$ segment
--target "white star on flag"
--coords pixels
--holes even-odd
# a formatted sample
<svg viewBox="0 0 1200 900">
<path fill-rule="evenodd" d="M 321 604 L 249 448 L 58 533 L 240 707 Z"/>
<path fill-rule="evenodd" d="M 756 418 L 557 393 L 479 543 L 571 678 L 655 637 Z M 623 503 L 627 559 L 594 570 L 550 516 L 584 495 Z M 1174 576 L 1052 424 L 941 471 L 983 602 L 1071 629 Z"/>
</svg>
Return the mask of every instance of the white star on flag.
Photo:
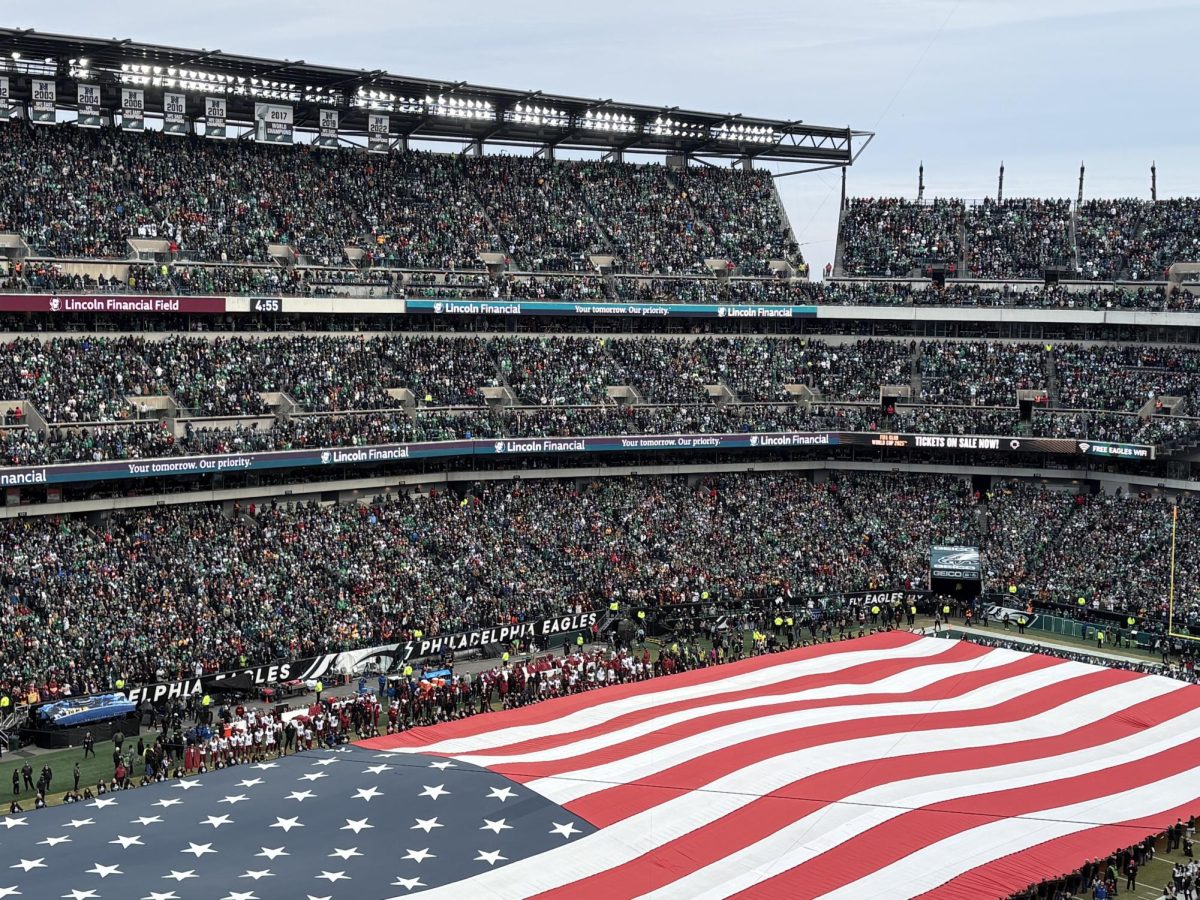
<svg viewBox="0 0 1200 900">
<path fill-rule="evenodd" d="M 140 836 L 130 836 L 118 835 L 116 839 L 108 842 L 111 844 L 120 844 L 123 849 L 127 849 L 131 846 L 139 845 L 144 846 L 144 842 L 140 838 Z"/>
<path fill-rule="evenodd" d="M 574 834 L 579 833 L 579 829 L 576 828 L 573 821 L 565 824 L 553 823 L 554 827 L 552 828 L 550 833 L 555 834 L 559 834 L 568 839 Z"/>
<path fill-rule="evenodd" d="M 428 858 L 436 858 L 436 855 L 431 853 L 428 848 L 418 850 L 408 849 L 402 859 L 405 860 L 412 860 L 418 863 L 422 862 Z"/>
<path fill-rule="evenodd" d="M 286 799 L 292 799 L 302 803 L 304 800 L 316 797 L 317 795 L 310 791 L 306 790 L 304 791 L 294 791 L 289 794 Z"/>
<path fill-rule="evenodd" d="M 60 896 L 65 900 L 98 900 L 99 896 L 94 890 L 86 890 L 75 889 L 66 894 Z"/>
<path fill-rule="evenodd" d="M 182 853 L 191 853 L 198 858 L 206 854 L 216 854 L 218 851 L 211 849 L 213 844 L 209 843 L 202 844 L 189 843 L 189 847 L 179 851 Z"/>
<path fill-rule="evenodd" d="M 202 786 L 202 783 L 193 779 L 187 779 L 176 782 L 174 786 L 185 791 L 187 791 Z"/>
<path fill-rule="evenodd" d="M 417 887 L 422 887 L 426 885 L 417 878 L 406 878 L 398 877 L 396 881 L 392 882 L 393 885 L 405 887 L 406 889 L 410 891 Z"/>
<path fill-rule="evenodd" d="M 243 874 L 237 877 L 242 878 L 250 878 L 256 881 L 265 877 L 274 877 L 274 873 L 269 870 L 248 870 Z"/>
<path fill-rule="evenodd" d="M 440 762 L 435 762 L 430 764 L 430 768 L 436 768 L 442 771 L 444 771 L 449 768 L 453 768 L 458 767 L 453 762 L 447 761 Z"/>
<path fill-rule="evenodd" d="M 345 861 L 355 857 L 364 855 L 355 848 L 341 849 L 339 848 L 334 850 L 334 852 L 329 854 L 329 857 L 338 857 Z"/>
<path fill-rule="evenodd" d="M 290 856 L 283 847 L 277 848 L 270 848 L 262 847 L 261 852 L 254 855 L 258 857 L 264 857 L 270 860 L 273 860 L 280 856 Z"/>
<path fill-rule="evenodd" d="M 499 850 L 487 852 L 481 850 L 474 861 L 484 861 L 489 863 L 493 867 L 497 861 L 503 860 L 507 860 L 507 857 L 502 856 Z"/>
<path fill-rule="evenodd" d="M 249 799 L 246 795 L 238 794 L 240 795 L 228 795 L 218 802 L 223 803 L 234 804 L 245 801 Z"/>
<path fill-rule="evenodd" d="M 509 787 L 500 788 L 494 787 L 490 788 L 489 793 L 486 799 L 498 799 L 503 802 L 514 796 L 516 792 Z"/>
<path fill-rule="evenodd" d="M 394 767 L 384 764 L 378 764 L 376 765 L 370 766 L 363 770 L 363 774 L 382 774 L 383 772 L 392 770 Z"/>
<path fill-rule="evenodd" d="M 293 828 L 304 827 L 303 823 L 299 822 L 298 817 L 285 818 L 281 817 L 277 817 L 276 822 L 268 827 L 277 828 L 282 828 L 285 832 L 289 832 Z"/>
<path fill-rule="evenodd" d="M 53 847 L 61 843 L 71 842 L 71 837 L 65 836 L 48 837 L 37 843 Z"/>
<path fill-rule="evenodd" d="M 234 822 L 228 815 L 214 816 L 210 815 L 197 824 L 207 824 L 217 829 L 222 825 L 230 824 Z"/>
<path fill-rule="evenodd" d="M 237 787 L 251 787 L 265 783 L 264 779 L 256 778 L 251 779 L 246 779 L 237 783 Z"/>
<path fill-rule="evenodd" d="M 155 815 L 157 816 L 142 816 L 132 820 L 131 823 L 139 824 L 144 826 L 152 824 L 159 824 L 163 822 L 162 817 Z"/>
<path fill-rule="evenodd" d="M 375 797 L 383 795 L 383 792 L 380 791 L 374 786 L 368 788 L 358 789 L 355 793 L 352 799 L 361 799 L 368 802 Z"/>
<path fill-rule="evenodd" d="M 480 830 L 490 830 L 497 834 L 504 830 L 510 830 L 514 827 L 506 824 L 506 819 L 490 820 L 485 818 L 485 825 L 481 826 Z"/>
<path fill-rule="evenodd" d="M 341 827 L 339 830 L 353 830 L 356 834 L 365 829 L 375 828 L 368 823 L 368 819 L 364 818 L 360 820 L 354 820 L 346 818 L 346 825 Z"/>
<path fill-rule="evenodd" d="M 200 877 L 192 870 L 180 871 L 178 870 L 171 870 L 170 874 L 163 876 L 164 879 L 172 879 L 181 882 L 188 879 Z"/>
<path fill-rule="evenodd" d="M 31 870 L 37 868 L 47 868 L 44 862 L 44 858 L 40 858 L 31 860 L 23 859 L 18 863 L 10 866 L 10 868 L 21 868 L 27 873 Z"/>
<path fill-rule="evenodd" d="M 322 870 L 322 874 L 314 877 L 318 879 L 322 879 L 330 881 L 332 883 L 342 880 L 350 880 L 350 877 L 345 875 L 344 871 L 330 872 L 331 871 Z"/>
<path fill-rule="evenodd" d="M 118 801 L 114 798 L 105 797 L 95 799 L 92 803 L 88 804 L 89 808 L 94 808 L 101 809 L 110 806 L 118 805 Z"/>
<path fill-rule="evenodd" d="M 118 865 L 107 866 L 96 862 L 93 868 L 86 871 L 92 874 L 97 874 L 100 878 L 105 878 L 111 875 L 123 875 L 124 873 L 120 870 Z"/>
<path fill-rule="evenodd" d="M 175 891 L 163 892 L 157 892 L 153 891 L 148 895 L 140 899 L 143 900 L 180 900 Z"/>
<path fill-rule="evenodd" d="M 427 835 L 434 828 L 445 827 L 439 823 L 437 817 L 429 819 L 423 819 L 417 818 L 415 826 L 411 826 L 410 830 L 422 829 Z"/>
<path fill-rule="evenodd" d="M 0 819 L 0 823 L 5 824 L 6 830 L 10 830 L 15 827 L 29 824 L 24 817 L 14 817 L 10 816 L 5 818 Z"/>
<path fill-rule="evenodd" d="M 182 799 L 176 798 L 166 798 L 155 801 L 153 805 L 158 807 L 167 808 L 175 805 L 179 805 L 183 803 Z"/>
<path fill-rule="evenodd" d="M 451 793 L 444 789 L 444 784 L 440 784 L 436 786 L 423 786 L 424 789 L 419 793 L 418 797 L 429 797 L 435 800 L 444 795 Z"/>
</svg>

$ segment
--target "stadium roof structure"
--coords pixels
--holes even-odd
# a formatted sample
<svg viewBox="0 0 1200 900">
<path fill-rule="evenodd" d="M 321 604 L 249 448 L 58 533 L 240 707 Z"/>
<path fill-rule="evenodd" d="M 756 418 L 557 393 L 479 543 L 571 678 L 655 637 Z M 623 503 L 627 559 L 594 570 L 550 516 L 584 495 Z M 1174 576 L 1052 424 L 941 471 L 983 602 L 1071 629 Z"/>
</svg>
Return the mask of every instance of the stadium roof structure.
<svg viewBox="0 0 1200 900">
<path fill-rule="evenodd" d="M 442 141 L 620 153 L 672 154 L 729 159 L 785 162 L 818 168 L 850 166 L 874 136 L 871 132 L 733 114 L 721 114 L 583 98 L 394 75 L 383 70 L 345 69 L 288 60 L 269 60 L 212 50 L 175 48 L 120 39 L 78 37 L 7 28 L 0 29 L 0 77 L 9 77 L 10 100 L 26 103 L 31 97 L 31 79 L 55 78 L 59 107 L 71 108 L 75 95 L 72 84 L 98 84 L 106 108 L 119 107 L 121 87 L 144 89 L 147 113 L 160 109 L 163 91 L 226 97 L 228 121 L 252 123 L 256 101 L 292 105 L 296 128 L 316 130 L 321 109 L 337 109 L 341 134 L 365 136 L 370 113 L 389 115 L 392 132 L 400 140 Z"/>
</svg>

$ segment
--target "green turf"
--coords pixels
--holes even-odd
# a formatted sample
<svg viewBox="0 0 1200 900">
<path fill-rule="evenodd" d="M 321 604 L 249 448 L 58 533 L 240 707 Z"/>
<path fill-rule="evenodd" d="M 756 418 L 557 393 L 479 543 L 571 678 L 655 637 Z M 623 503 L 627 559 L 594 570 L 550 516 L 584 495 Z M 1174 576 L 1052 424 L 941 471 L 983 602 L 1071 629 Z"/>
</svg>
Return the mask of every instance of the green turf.
<svg viewBox="0 0 1200 900">
<path fill-rule="evenodd" d="M 0 796 L 4 797 L 3 812 L 7 812 L 9 802 L 13 799 L 11 779 L 14 768 L 19 770 L 27 759 L 33 769 L 32 778 L 36 784 L 43 765 L 50 765 L 53 776 L 50 790 L 47 794 L 47 801 L 51 806 L 61 803 L 62 795 L 73 787 L 73 765 L 79 761 L 81 774 L 80 791 L 89 786 L 93 788 L 100 779 L 110 782 L 114 771 L 111 755 L 114 747 L 110 740 L 96 744 L 96 756 L 84 760 L 82 747 L 32 755 L 25 757 L 6 752 L 0 765 L 3 777 L 0 781 Z M 22 791 L 16 798 L 26 810 L 31 810 L 35 793 L 22 787 Z M 122 750 L 127 750 L 129 746 L 128 740 Z M 136 749 L 136 737 L 132 742 Z"/>
</svg>

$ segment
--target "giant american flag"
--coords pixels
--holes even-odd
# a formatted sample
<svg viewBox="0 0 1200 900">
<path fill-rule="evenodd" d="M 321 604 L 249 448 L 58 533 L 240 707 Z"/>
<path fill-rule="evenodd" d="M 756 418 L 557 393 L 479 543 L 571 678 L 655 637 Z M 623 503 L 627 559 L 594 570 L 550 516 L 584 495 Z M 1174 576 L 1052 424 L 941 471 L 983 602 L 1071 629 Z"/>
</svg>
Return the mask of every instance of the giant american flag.
<svg viewBox="0 0 1200 900">
<path fill-rule="evenodd" d="M 111 795 L 108 803 L 60 808 L 0 820 L 0 897 L 177 900 L 352 900 L 415 896 L 426 898 L 762 898 L 999 897 L 1113 851 L 1200 810 L 1200 688 L 1166 678 L 968 643 L 890 632 L 627 684 L 342 747 Z"/>
</svg>

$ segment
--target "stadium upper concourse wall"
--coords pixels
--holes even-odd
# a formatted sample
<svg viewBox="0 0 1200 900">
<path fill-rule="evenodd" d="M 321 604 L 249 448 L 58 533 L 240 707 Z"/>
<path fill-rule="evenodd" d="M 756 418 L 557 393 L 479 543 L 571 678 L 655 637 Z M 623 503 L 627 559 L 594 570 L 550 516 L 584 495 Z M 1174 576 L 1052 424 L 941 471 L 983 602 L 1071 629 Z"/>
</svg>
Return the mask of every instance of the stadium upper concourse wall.
<svg viewBox="0 0 1200 900">
<path fill-rule="evenodd" d="M 446 471 L 394 476 L 130 496 L 19 506 L 0 506 L 0 519 L 79 514 L 103 514 L 120 510 L 205 503 L 242 504 L 276 501 L 297 502 L 352 503 L 389 493 L 484 481 L 577 479 L 584 480 L 630 476 L 698 476 L 723 473 L 807 472 L 819 473 L 855 471 L 951 475 L 967 479 L 978 475 L 1050 482 L 1067 486 L 1097 484 L 1104 493 L 1114 493 L 1119 489 L 1154 492 L 1200 492 L 1200 483 L 1187 480 L 1113 473 L 1076 468 L 1032 468 L 828 460 L 797 460 L 739 463 L 585 466 L 528 470 Z"/>
<path fill-rule="evenodd" d="M 825 305 L 799 306 L 758 305 L 741 307 L 712 304 L 675 304 L 520 301 L 441 301 L 331 297 L 233 296 L 206 298 L 172 298 L 181 301 L 177 309 L 111 308 L 113 301 L 158 299 L 149 294 L 130 298 L 105 294 L 65 297 L 54 295 L 0 295 L 0 312 L 105 312 L 128 317 L 132 326 L 140 316 L 177 313 L 182 319 L 188 315 L 366 315 L 397 316 L 417 314 L 448 321 L 489 314 L 519 318 L 625 318 L 726 319 L 740 322 L 771 321 L 794 319 L 1049 324 L 1200 328 L 1200 313 L 1171 311 L 1009 308 L 1005 307 Z M 99 303 L 95 309 L 80 309 L 80 304 Z M 199 308 L 196 301 L 209 301 Z"/>
</svg>

